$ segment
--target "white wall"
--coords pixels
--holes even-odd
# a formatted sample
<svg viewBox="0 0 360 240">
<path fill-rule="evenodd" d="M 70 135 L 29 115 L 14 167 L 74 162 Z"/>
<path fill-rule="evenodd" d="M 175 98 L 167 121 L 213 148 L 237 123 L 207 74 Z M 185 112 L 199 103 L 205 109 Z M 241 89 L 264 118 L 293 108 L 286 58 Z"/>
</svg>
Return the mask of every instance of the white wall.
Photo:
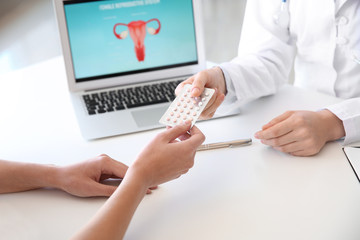
<svg viewBox="0 0 360 240">
<path fill-rule="evenodd" d="M 24 67 L 60 55 L 61 53 L 58 31 L 52 4 L 52 0 L 0 0 L 0 73 Z M 218 63 L 230 60 L 236 56 L 241 29 L 244 9 L 246 0 L 201 0 L 202 4 L 204 24 L 205 45 L 207 60 Z"/>
<path fill-rule="evenodd" d="M 238 44 L 240 37 L 246 0 L 202 0 L 203 14 L 204 25 L 205 43 L 207 59 L 214 62 L 219 63 L 230 60 L 237 55 Z"/>
</svg>

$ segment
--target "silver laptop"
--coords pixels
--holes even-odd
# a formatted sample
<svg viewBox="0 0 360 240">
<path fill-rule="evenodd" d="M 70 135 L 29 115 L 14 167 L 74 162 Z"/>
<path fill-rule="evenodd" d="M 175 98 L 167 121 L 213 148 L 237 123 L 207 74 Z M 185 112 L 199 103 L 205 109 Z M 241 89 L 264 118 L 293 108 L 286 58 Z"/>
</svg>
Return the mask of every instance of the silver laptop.
<svg viewBox="0 0 360 240">
<path fill-rule="evenodd" d="M 54 0 L 64 57 L 69 89 L 81 132 L 85 139 L 94 139 L 146 130 L 161 127 L 159 120 L 174 98 L 174 90 L 177 84 L 204 68 L 205 62 L 199 1 L 195 0 L 86 0 L 71 1 L 63 0 Z"/>
<path fill-rule="evenodd" d="M 199 1 L 195 0 L 79 0 L 54 0 L 67 75 L 68 84 L 75 111 L 83 137 L 87 139 L 94 139 L 146 130 L 161 127 L 158 122 L 174 97 L 174 90 L 178 83 L 205 68 L 205 62 Z"/>
</svg>

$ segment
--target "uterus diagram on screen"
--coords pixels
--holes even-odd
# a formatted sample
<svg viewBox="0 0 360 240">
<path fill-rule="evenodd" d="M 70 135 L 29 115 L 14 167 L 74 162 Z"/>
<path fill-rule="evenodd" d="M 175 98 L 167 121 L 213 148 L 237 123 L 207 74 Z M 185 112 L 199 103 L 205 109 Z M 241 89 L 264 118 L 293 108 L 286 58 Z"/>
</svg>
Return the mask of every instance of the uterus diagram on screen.
<svg viewBox="0 0 360 240">
<path fill-rule="evenodd" d="M 160 32 L 161 24 L 159 20 L 155 18 L 154 18 L 147 21 L 137 20 L 139 21 L 133 21 L 127 24 L 123 23 L 119 23 L 115 24 L 113 28 L 113 32 L 116 37 L 117 38 L 121 40 L 126 38 L 130 32 L 130 37 L 131 37 L 134 43 L 135 49 L 135 53 L 138 60 L 140 62 L 144 61 L 145 57 L 145 47 L 144 42 L 146 35 L 146 30 L 150 35 L 155 35 L 159 33 Z M 146 27 L 148 23 L 156 21 L 158 25 L 158 28 Z M 122 31 L 121 34 L 117 33 L 117 29 L 121 27 L 119 26 L 126 27 L 127 27 L 127 30 Z"/>
</svg>

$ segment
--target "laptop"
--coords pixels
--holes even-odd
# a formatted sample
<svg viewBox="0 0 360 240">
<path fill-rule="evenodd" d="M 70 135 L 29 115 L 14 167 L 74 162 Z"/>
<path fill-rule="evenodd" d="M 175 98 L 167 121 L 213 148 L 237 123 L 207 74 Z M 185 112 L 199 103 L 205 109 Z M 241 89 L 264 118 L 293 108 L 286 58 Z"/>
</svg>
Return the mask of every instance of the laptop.
<svg viewBox="0 0 360 240">
<path fill-rule="evenodd" d="M 174 90 L 179 83 L 205 67 L 205 60 L 200 11 L 200 1 L 194 0 L 54 0 L 67 76 L 68 85 L 72 101 L 81 132 L 84 138 L 89 140 L 130 133 L 162 127 L 159 120 L 175 97 Z"/>
</svg>

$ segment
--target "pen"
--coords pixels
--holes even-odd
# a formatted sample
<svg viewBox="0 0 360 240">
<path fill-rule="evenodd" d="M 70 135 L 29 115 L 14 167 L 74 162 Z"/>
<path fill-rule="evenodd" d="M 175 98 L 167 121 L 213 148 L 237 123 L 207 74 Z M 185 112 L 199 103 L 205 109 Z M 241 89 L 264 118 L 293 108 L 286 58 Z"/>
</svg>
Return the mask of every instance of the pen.
<svg viewBox="0 0 360 240">
<path fill-rule="evenodd" d="M 250 138 L 248 139 L 244 139 L 236 140 L 225 142 L 212 143 L 208 144 L 204 144 L 198 147 L 197 150 L 197 151 L 201 151 L 214 149 L 223 148 L 230 148 L 240 146 L 244 146 L 249 145 L 252 143 L 252 139 Z"/>
</svg>

